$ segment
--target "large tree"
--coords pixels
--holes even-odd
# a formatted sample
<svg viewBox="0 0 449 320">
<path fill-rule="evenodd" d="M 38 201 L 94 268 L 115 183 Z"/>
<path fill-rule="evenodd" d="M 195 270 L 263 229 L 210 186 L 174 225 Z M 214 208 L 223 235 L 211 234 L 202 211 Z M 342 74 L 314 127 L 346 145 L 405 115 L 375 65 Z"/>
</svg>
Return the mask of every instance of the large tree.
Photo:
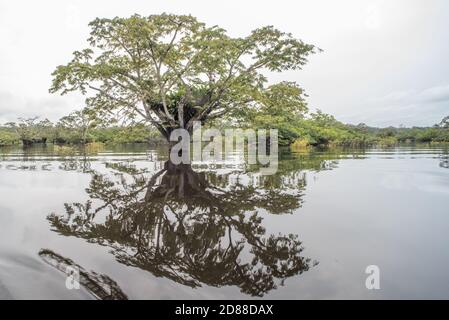
<svg viewBox="0 0 449 320">
<path fill-rule="evenodd" d="M 256 108 L 266 103 L 276 104 L 275 96 L 269 94 L 270 87 L 263 72 L 300 69 L 307 61 L 307 56 L 315 52 L 316 48 L 270 26 L 263 27 L 252 31 L 247 37 L 237 38 L 229 36 L 225 30 L 216 26 L 209 27 L 190 15 L 161 14 L 145 17 L 134 15 L 128 18 L 96 19 L 90 23 L 91 31 L 88 48 L 75 52 L 72 60 L 66 65 L 57 67 L 53 74 L 54 78 L 50 91 L 65 94 L 72 91 L 80 91 L 87 96 L 86 102 L 88 106 L 100 112 L 119 112 L 132 119 L 140 117 L 151 123 L 168 139 L 173 129 L 184 128 L 191 131 L 195 120 L 203 122 L 242 108 Z M 298 108 L 303 108 L 304 102 L 298 90 L 289 100 L 297 102 Z M 292 83 L 281 83 L 277 86 L 292 87 Z"/>
<path fill-rule="evenodd" d="M 72 134 L 76 136 L 78 141 L 80 141 L 84 144 L 87 144 L 88 138 L 89 130 L 93 128 L 97 125 L 97 121 L 95 113 L 90 109 L 84 108 L 84 109 L 72 112 L 68 115 L 61 118 L 58 122 L 58 127 L 63 129 L 70 130 Z"/>
</svg>

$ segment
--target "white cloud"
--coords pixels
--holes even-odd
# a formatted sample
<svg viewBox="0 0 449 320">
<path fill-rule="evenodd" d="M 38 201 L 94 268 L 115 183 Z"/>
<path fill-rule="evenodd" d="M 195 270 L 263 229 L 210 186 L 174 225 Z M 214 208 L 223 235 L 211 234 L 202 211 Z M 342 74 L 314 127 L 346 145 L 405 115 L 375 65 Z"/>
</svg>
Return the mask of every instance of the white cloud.
<svg viewBox="0 0 449 320">
<path fill-rule="evenodd" d="M 77 102 L 76 100 L 81 100 L 80 97 L 72 97 L 48 96 L 39 98 L 35 98 L 24 96 L 20 96 L 4 91 L 0 91 L 0 124 L 12 121 L 17 121 L 17 118 L 28 118 L 37 116 L 43 119 L 47 118 L 53 121 L 57 120 L 71 111 L 82 107 L 82 103 Z"/>
<path fill-rule="evenodd" d="M 383 126 L 404 124 L 408 126 L 428 126 L 438 123 L 441 119 L 449 114 L 449 84 L 447 85 L 440 85 L 419 90 L 413 90 L 393 91 L 382 97 L 365 102 L 367 109 L 362 112 L 354 113 L 351 116 L 354 122 L 364 122 L 375 125 Z M 363 118 L 363 120 L 355 121 L 354 120 Z"/>
<path fill-rule="evenodd" d="M 448 85 L 438 86 L 426 89 L 421 92 L 417 95 L 418 100 L 425 102 L 443 102 L 447 103 L 447 108 L 449 112 L 449 83 Z"/>
<path fill-rule="evenodd" d="M 431 103 L 448 102 L 448 110 L 449 108 L 449 84 L 445 85 L 440 85 L 420 90 L 416 90 L 396 91 L 390 93 L 379 99 L 377 99 L 374 101 L 389 104 L 406 104 L 415 103 L 419 104 L 426 103 Z"/>
</svg>

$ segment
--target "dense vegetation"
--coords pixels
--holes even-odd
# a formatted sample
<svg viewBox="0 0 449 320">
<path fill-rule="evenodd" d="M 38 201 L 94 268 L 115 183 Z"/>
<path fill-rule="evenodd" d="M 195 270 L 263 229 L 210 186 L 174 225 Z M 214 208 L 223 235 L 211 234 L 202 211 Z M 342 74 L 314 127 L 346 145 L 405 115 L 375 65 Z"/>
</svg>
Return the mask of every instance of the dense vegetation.
<svg viewBox="0 0 449 320">
<path fill-rule="evenodd" d="M 444 121 L 431 127 L 416 127 L 408 128 L 402 127 L 398 128 L 392 127 L 382 128 L 370 127 L 363 123 L 355 125 L 344 124 L 338 121 L 332 116 L 317 112 L 307 119 L 298 122 L 295 132 L 298 132 L 298 138 L 292 143 L 302 145 L 327 145 L 350 146 L 370 146 L 374 145 L 383 146 L 392 146 L 398 143 L 419 143 L 442 142 L 449 142 L 449 126 L 443 124 Z"/>
<path fill-rule="evenodd" d="M 309 112 L 306 103 L 302 98 L 302 90 L 294 86 L 289 87 L 287 83 L 283 83 L 281 87 L 271 88 L 263 106 L 256 109 L 246 109 L 230 114 L 221 126 L 235 125 L 239 127 L 271 129 L 270 128 L 278 129 L 280 145 L 293 145 L 298 147 L 315 146 L 350 146 L 354 147 L 378 145 L 383 146 L 390 146 L 400 143 L 414 143 L 449 142 L 449 116 L 444 118 L 441 122 L 430 127 L 397 128 L 393 127 L 381 128 L 371 127 L 362 123 L 357 125 L 345 124 L 337 120 L 331 115 L 318 111 L 313 113 Z"/>
<path fill-rule="evenodd" d="M 124 125 L 101 125 L 92 122 L 82 124 L 75 121 L 71 115 L 63 118 L 55 124 L 47 120 L 36 122 L 37 118 L 27 119 L 22 119 L 17 123 L 8 123 L 0 127 L 0 146 L 19 144 L 28 145 L 36 143 L 75 144 L 84 144 L 92 142 L 113 143 L 111 144 L 126 143 L 149 143 L 158 144 L 162 142 L 162 138 L 157 130 L 142 124 Z"/>
<path fill-rule="evenodd" d="M 292 145 L 296 147 L 317 146 L 344 146 L 355 147 L 376 145 L 381 146 L 392 146 L 398 143 L 449 143 L 449 117 L 431 127 L 393 128 L 395 127 L 379 128 L 371 127 L 364 124 L 355 125 L 343 124 L 330 115 L 319 112 L 298 116 L 290 114 L 258 114 L 246 119 L 246 123 L 240 123 L 239 126 L 257 128 L 277 128 L 279 133 L 279 141 L 281 145 Z M 0 146 L 17 144 L 44 143 L 69 144 L 80 144 L 94 142 L 117 144 L 122 143 L 144 143 L 159 144 L 164 143 L 165 139 L 156 129 L 142 124 L 124 125 L 106 125 L 92 122 L 85 126 L 73 120 L 69 121 L 67 116 L 54 124 L 47 120 L 39 121 L 35 118 L 31 119 L 23 119 L 16 123 L 10 123 L 0 126 Z M 221 123 L 221 126 L 227 126 L 227 123 Z"/>
</svg>

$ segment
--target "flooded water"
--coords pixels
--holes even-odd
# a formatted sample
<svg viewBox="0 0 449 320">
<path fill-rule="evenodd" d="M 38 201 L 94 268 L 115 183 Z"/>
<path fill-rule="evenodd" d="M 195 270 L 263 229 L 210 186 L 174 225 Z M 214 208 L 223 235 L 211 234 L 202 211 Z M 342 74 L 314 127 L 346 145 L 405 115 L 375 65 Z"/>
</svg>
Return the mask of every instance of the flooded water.
<svg viewBox="0 0 449 320">
<path fill-rule="evenodd" d="M 277 174 L 261 177 L 257 167 L 246 165 L 243 154 L 229 154 L 222 163 L 195 163 L 190 166 L 175 166 L 167 162 L 167 150 L 136 146 L 107 148 L 93 155 L 77 156 L 47 147 L 0 149 L 0 298 L 81 299 L 238 299 L 246 298 L 297 299 L 319 298 L 332 299 L 449 298 L 449 159 L 447 147 L 409 146 L 387 149 L 343 150 L 301 152 L 281 151 Z M 380 290 L 368 290 L 365 285 L 368 265 L 379 266 Z M 70 280 L 76 276 L 81 284 L 79 290 Z"/>
</svg>

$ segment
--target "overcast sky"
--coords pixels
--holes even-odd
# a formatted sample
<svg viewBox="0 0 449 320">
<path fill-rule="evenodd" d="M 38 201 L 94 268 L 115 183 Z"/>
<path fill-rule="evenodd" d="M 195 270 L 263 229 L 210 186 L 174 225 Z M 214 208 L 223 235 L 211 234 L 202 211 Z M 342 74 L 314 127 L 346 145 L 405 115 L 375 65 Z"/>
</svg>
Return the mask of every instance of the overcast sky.
<svg viewBox="0 0 449 320">
<path fill-rule="evenodd" d="M 313 56 L 304 70 L 272 75 L 270 81 L 290 80 L 298 82 L 307 92 L 311 110 L 318 108 L 347 123 L 365 123 L 378 126 L 401 125 L 433 125 L 449 113 L 449 0 L 366 0 L 248 1 L 238 0 L 214 1 L 136 0 L 118 1 L 104 0 L 40 1 L 0 0 L 0 122 L 13 121 L 18 117 L 40 116 L 55 120 L 73 110 L 83 107 L 83 98 L 75 94 L 61 97 L 47 93 L 51 80 L 51 73 L 57 65 L 67 63 L 71 58 L 71 52 L 85 47 L 89 31 L 87 24 L 96 17 L 128 16 L 136 13 L 143 15 L 163 13 L 191 14 L 210 25 L 218 25 L 226 29 L 231 35 L 244 36 L 254 29 L 264 25 L 272 25 L 322 49 L 322 53 Z"/>
</svg>

